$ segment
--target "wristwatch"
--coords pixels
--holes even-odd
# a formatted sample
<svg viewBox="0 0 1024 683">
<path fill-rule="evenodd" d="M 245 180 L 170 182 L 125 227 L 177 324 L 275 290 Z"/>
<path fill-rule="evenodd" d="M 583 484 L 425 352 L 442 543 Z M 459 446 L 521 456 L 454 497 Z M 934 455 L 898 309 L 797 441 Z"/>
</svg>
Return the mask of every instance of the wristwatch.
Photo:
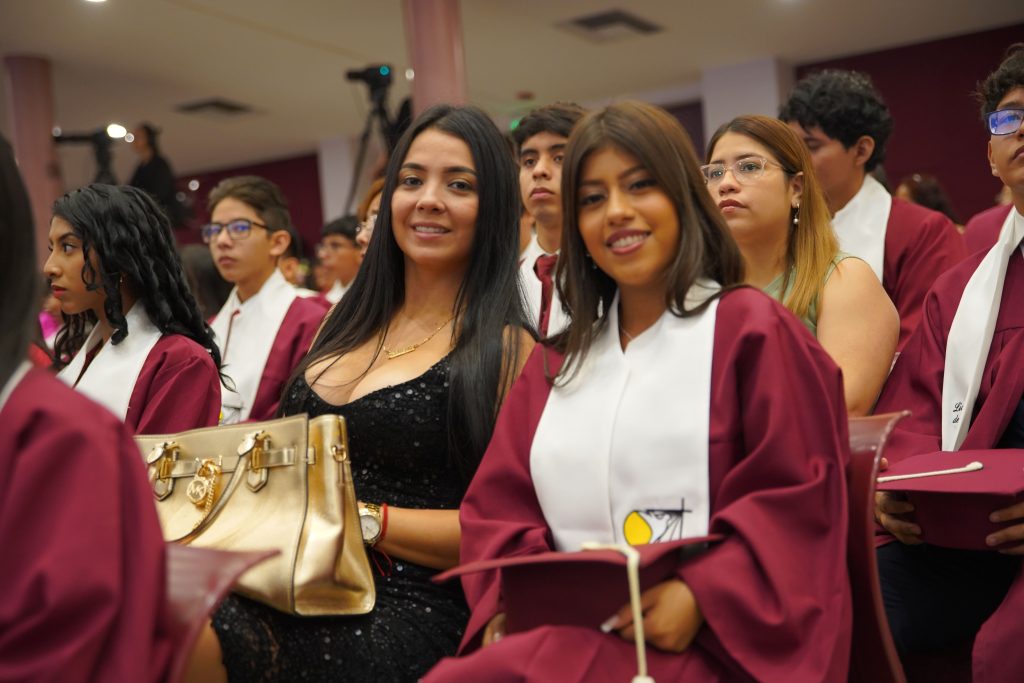
<svg viewBox="0 0 1024 683">
<path fill-rule="evenodd" d="M 359 517 L 362 536 L 365 544 L 371 548 L 381 539 L 383 528 L 381 506 L 373 503 L 359 503 Z"/>
</svg>

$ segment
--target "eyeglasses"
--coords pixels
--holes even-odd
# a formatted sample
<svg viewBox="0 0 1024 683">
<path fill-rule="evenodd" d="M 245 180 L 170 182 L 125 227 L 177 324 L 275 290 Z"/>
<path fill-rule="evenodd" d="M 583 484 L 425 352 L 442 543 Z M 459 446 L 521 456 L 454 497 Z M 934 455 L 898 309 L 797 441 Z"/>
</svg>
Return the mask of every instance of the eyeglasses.
<svg viewBox="0 0 1024 683">
<path fill-rule="evenodd" d="M 360 223 L 357 228 L 357 234 L 365 232 L 369 236 L 373 232 L 378 214 L 376 213 L 370 213 L 365 220 Z"/>
<path fill-rule="evenodd" d="M 764 176 L 766 167 L 770 164 L 782 168 L 781 165 L 761 157 L 745 157 L 730 164 L 714 163 L 701 166 L 700 170 L 704 176 L 706 185 L 715 185 L 723 181 L 726 171 L 731 171 L 735 180 L 741 184 L 749 184 Z"/>
<path fill-rule="evenodd" d="M 323 242 L 318 243 L 315 248 L 318 253 L 324 253 L 328 251 L 335 252 L 341 251 L 347 249 L 355 249 L 357 245 L 346 239 L 343 238 L 337 241 Z"/>
<path fill-rule="evenodd" d="M 260 227 L 269 230 L 266 225 L 245 219 L 237 219 L 224 224 L 218 223 L 209 223 L 202 226 L 201 231 L 203 242 L 209 244 L 220 234 L 221 230 L 226 230 L 230 238 L 234 241 L 247 239 L 250 235 L 253 226 Z"/>
<path fill-rule="evenodd" d="M 992 135 L 1007 135 L 1015 133 L 1019 130 L 1024 122 L 1024 109 L 1004 109 L 987 113 L 986 116 L 987 125 Z"/>
</svg>

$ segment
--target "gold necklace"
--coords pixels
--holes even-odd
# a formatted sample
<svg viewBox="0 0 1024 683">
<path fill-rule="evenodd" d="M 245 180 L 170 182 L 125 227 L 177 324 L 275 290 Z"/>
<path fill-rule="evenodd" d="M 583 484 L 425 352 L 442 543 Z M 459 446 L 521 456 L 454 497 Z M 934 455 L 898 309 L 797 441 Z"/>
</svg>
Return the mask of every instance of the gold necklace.
<svg viewBox="0 0 1024 683">
<path fill-rule="evenodd" d="M 393 359 L 406 354 L 411 353 L 430 340 L 435 336 L 443 329 L 454 319 L 454 314 L 426 337 L 420 341 L 409 346 L 393 351 L 389 349 L 382 341 L 382 347 L 388 359 Z"/>
</svg>

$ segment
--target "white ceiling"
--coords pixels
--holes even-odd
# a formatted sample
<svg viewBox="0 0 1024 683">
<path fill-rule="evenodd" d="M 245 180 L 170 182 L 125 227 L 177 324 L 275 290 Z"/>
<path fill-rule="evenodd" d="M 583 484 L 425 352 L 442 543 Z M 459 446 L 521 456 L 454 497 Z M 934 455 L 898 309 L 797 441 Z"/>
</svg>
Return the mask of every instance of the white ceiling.
<svg viewBox="0 0 1024 683">
<path fill-rule="evenodd" d="M 52 61 L 58 126 L 67 131 L 88 131 L 117 120 L 129 126 L 146 119 L 163 128 L 162 144 L 175 169 L 182 174 L 313 152 L 321 140 L 359 132 L 367 110 L 365 87 L 345 81 L 344 71 L 379 62 L 391 62 L 398 77 L 390 95 L 393 107 L 409 90 L 402 77 L 407 64 L 401 0 L 109 0 L 101 5 L 78 0 L 0 0 L 0 53 L 44 55 Z M 585 102 L 655 90 L 697 88 L 702 69 L 772 56 L 798 64 L 1024 22 L 1024 3 L 1019 0 L 622 0 L 463 0 L 461 7 L 470 100 L 499 116 L 509 116 L 530 106 L 515 99 L 519 91 L 533 92 L 538 103 L 558 99 Z M 560 21 L 613 8 L 623 8 L 665 28 L 661 33 L 602 44 L 590 43 L 555 27 Z M 253 106 L 253 114 L 229 121 L 178 114 L 177 104 L 217 96 Z M 67 183 L 86 182 L 93 172 L 89 150 L 62 148 L 60 154 Z M 125 144 L 115 146 L 115 171 L 124 180 L 136 161 Z M 0 93 L 0 131 L 7 132 L 6 92 Z"/>
</svg>

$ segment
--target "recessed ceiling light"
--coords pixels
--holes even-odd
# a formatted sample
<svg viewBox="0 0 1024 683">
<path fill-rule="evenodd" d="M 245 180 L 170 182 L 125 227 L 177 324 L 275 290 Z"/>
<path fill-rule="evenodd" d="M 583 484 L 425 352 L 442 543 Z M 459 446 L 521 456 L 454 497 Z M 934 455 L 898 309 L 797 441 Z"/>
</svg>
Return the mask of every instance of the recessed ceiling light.
<svg viewBox="0 0 1024 683">
<path fill-rule="evenodd" d="M 86 0 L 87 2 L 94 3 L 102 3 L 107 1 L 105 0 Z"/>
</svg>

